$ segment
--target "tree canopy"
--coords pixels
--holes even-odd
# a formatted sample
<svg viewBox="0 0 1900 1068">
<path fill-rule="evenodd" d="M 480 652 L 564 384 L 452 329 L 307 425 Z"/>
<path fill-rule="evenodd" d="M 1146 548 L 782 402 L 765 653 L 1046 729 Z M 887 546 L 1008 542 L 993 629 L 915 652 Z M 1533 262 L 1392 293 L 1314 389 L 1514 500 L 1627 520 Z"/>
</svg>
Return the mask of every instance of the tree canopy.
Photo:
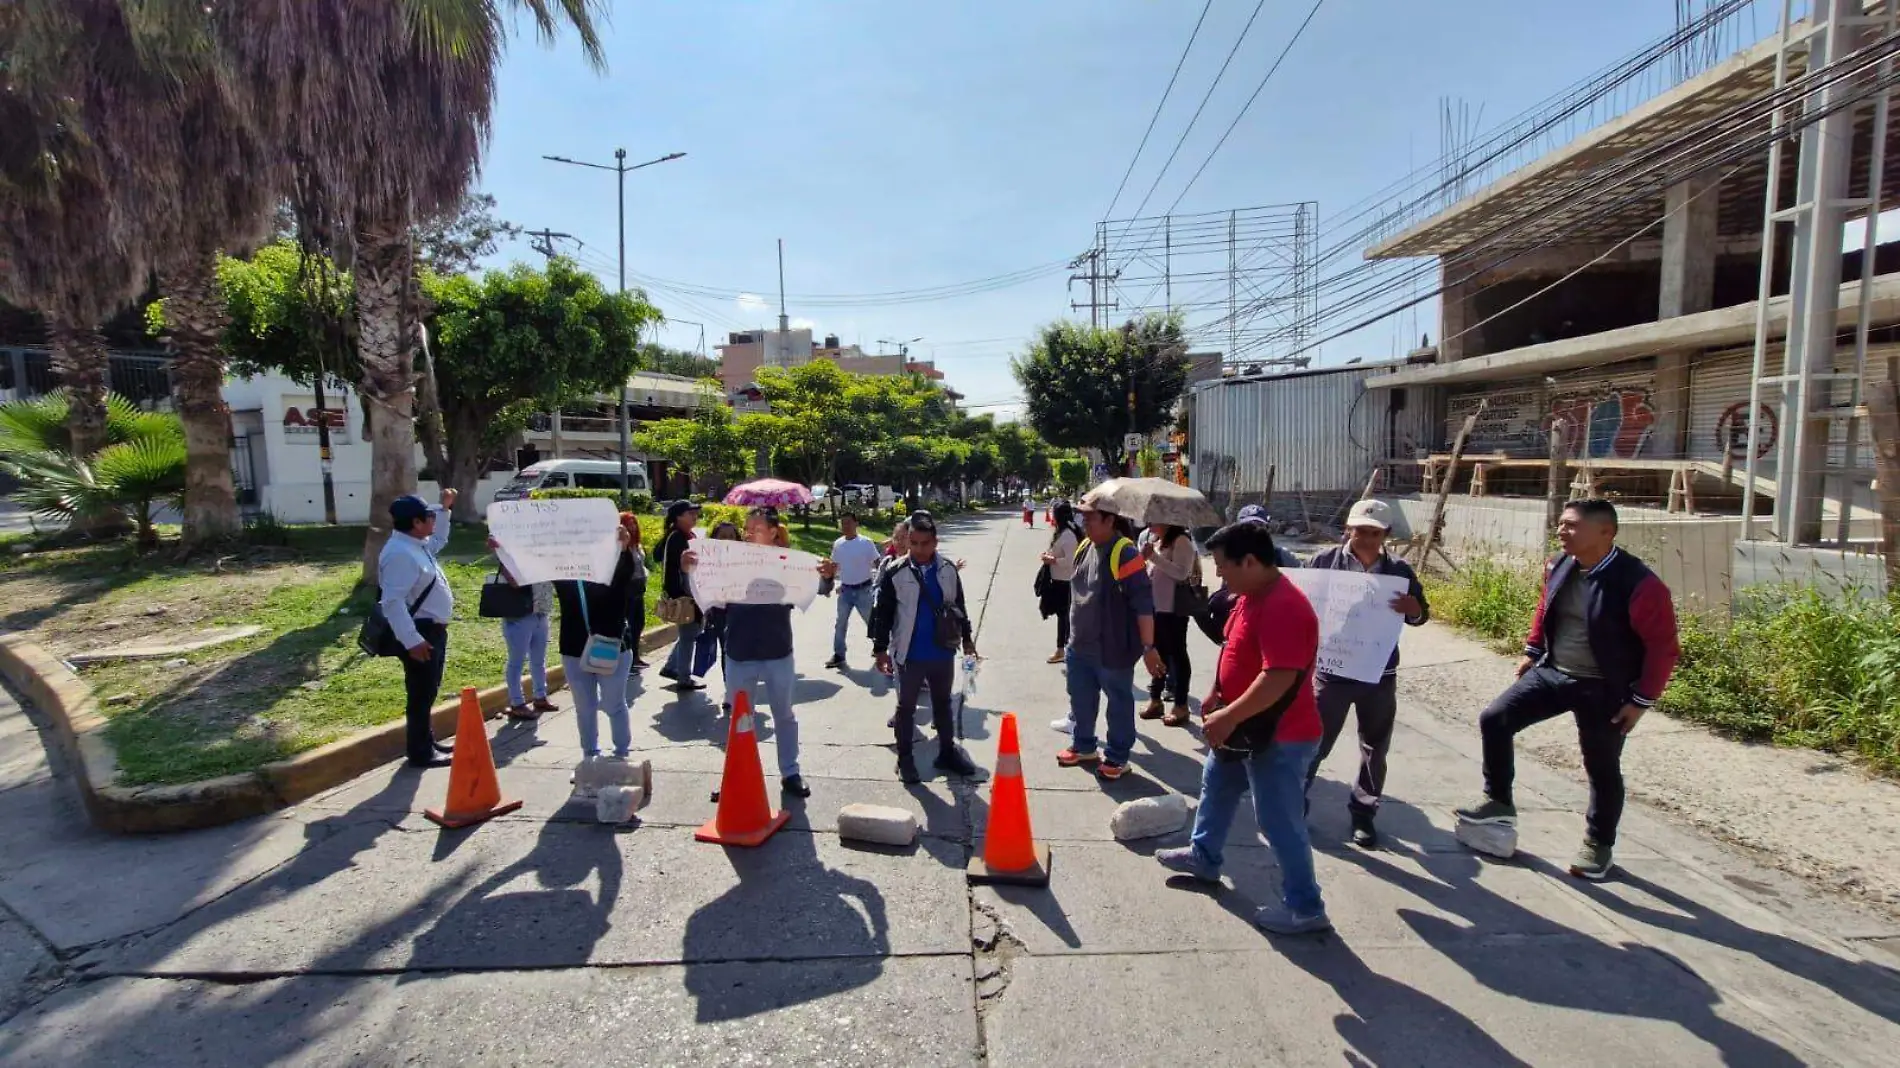
<svg viewBox="0 0 1900 1068">
<path fill-rule="evenodd" d="M 1188 364 L 1179 315 L 1152 314 L 1118 328 L 1097 328 L 1066 322 L 1047 326 L 1027 352 L 1012 361 L 1012 371 L 1025 393 L 1027 422 L 1048 442 L 1065 448 L 1097 448 L 1112 468 L 1125 467 L 1123 439 L 1128 432 L 1147 435 L 1171 422 L 1173 408 L 1187 384 Z"/>
</svg>

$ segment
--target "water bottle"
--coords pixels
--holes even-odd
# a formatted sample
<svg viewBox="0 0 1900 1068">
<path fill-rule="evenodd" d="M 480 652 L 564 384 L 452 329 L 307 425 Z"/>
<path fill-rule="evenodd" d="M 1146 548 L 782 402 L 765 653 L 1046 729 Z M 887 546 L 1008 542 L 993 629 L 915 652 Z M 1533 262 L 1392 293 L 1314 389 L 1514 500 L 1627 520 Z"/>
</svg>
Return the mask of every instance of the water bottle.
<svg viewBox="0 0 1900 1068">
<path fill-rule="evenodd" d="M 962 663 L 963 692 L 966 696 L 977 693 L 978 656 L 972 654 L 963 656 Z"/>
</svg>

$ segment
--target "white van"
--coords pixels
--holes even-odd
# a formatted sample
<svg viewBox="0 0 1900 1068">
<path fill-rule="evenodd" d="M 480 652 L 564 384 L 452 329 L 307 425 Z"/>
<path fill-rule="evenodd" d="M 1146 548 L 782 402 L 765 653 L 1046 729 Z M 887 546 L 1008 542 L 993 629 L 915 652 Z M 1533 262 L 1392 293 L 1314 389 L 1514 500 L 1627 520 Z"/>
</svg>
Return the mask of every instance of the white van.
<svg viewBox="0 0 1900 1068">
<path fill-rule="evenodd" d="M 620 464 L 618 460 L 558 459 L 541 461 L 520 470 L 515 478 L 495 493 L 494 499 L 503 501 L 527 499 L 533 491 L 547 489 L 599 489 L 617 491 L 621 489 Z M 642 493 L 651 492 L 646 467 L 638 461 L 628 461 L 628 487 L 631 492 Z"/>
</svg>

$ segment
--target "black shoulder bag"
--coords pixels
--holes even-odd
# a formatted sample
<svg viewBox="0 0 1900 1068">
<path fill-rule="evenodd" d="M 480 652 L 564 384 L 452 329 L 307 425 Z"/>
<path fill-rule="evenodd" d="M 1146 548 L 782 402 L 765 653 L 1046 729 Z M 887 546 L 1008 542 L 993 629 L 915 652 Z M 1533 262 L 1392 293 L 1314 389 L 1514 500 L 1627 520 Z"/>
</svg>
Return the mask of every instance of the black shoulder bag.
<svg viewBox="0 0 1900 1068">
<path fill-rule="evenodd" d="M 407 652 L 395 636 L 379 598 L 368 613 L 360 630 L 357 644 L 366 655 L 374 657 L 400 657 Z M 436 586 L 437 579 L 433 577 L 421 594 L 408 606 L 411 617 Z"/>
</svg>

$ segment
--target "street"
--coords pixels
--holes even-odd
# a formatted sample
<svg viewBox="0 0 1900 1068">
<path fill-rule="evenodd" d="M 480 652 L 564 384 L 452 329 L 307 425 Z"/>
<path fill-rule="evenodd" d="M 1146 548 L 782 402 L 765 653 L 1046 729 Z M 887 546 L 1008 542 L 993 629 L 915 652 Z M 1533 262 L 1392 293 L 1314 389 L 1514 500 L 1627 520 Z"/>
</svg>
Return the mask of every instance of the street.
<svg viewBox="0 0 1900 1068">
<path fill-rule="evenodd" d="M 0 797 L 8 814 L 0 836 L 0 1063 L 13 1065 L 394 1064 L 671 1064 L 1054 1065 L 1198 1063 L 1219 1055 L 1239 1064 L 1882 1064 L 1900 1043 L 1900 977 L 1877 944 L 1900 934 L 1654 810 L 1632 802 L 1609 882 L 1582 884 L 1563 870 L 1582 833 L 1582 777 L 1520 758 L 1521 855 L 1509 863 L 1478 858 L 1453 841 L 1450 809 L 1478 790 L 1478 739 L 1422 705 L 1407 678 L 1490 668 L 1497 657 L 1437 626 L 1408 630 L 1381 850 L 1351 848 L 1344 803 L 1357 752 L 1348 733 L 1314 786 L 1311 816 L 1321 884 L 1337 932 L 1313 938 L 1270 938 L 1250 918 L 1278 889 L 1273 859 L 1243 807 L 1218 894 L 1170 880 L 1151 855 L 1186 835 L 1122 844 L 1109 835 L 1109 816 L 1122 800 L 1199 789 L 1197 735 L 1142 720 L 1132 774 L 1111 786 L 1053 761 L 1066 739 L 1047 726 L 1067 705 L 1050 622 L 1037 617 L 1029 587 L 1048 528 L 1024 529 L 1013 512 L 944 522 L 943 554 L 967 560 L 966 589 L 985 665 L 962 719 L 969 755 L 992 769 L 999 713 L 1019 714 L 1034 831 L 1054 852 L 1048 888 L 969 888 L 963 866 L 985 829 L 987 786 L 944 781 L 919 745 L 926 782 L 906 789 L 893 775 L 889 693 L 854 621 L 848 673 L 828 671 L 832 601 L 795 618 L 804 771 L 814 791 L 784 831 L 753 852 L 695 843 L 723 763 L 719 688 L 682 698 L 647 684 L 633 706 L 634 750 L 655 765 L 655 797 L 635 827 L 611 829 L 565 799 L 578 748 L 569 706 L 532 724 L 491 723 L 503 792 L 526 802 L 517 813 L 465 831 L 441 832 L 420 813 L 443 798 L 448 772 L 387 767 L 266 820 L 171 837 L 113 839 L 86 828 L 73 800 L 0 708 Z M 914 850 L 850 848 L 834 835 L 837 810 L 854 801 L 908 806 L 927 826 Z M 1211 677 L 1215 648 L 1194 635 L 1198 695 Z M 760 716 L 769 795 L 778 798 L 770 722 Z M 13 1002 L 37 987 L 57 991 L 17 1013 Z M 461 628 L 494 626 L 460 605 Z M 1531 737 L 1564 738 L 1571 726 L 1553 722 Z"/>
</svg>

